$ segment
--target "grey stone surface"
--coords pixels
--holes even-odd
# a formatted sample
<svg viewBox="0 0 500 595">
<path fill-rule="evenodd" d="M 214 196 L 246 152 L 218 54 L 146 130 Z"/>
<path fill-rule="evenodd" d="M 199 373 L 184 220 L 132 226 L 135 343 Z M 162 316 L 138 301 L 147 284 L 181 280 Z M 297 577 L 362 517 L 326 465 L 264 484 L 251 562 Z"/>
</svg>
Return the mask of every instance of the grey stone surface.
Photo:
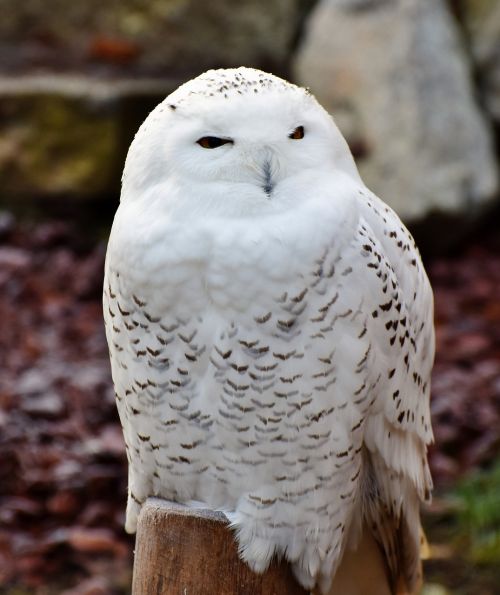
<svg viewBox="0 0 500 595">
<path fill-rule="evenodd" d="M 312 14 L 294 65 L 295 78 L 302 84 L 309 86 L 326 108 L 333 114 L 357 155 L 361 174 L 368 186 L 396 209 L 406 222 L 418 222 L 437 214 L 473 221 L 493 200 L 498 190 L 498 179 L 490 132 L 476 103 L 468 64 L 455 23 L 442 0 L 321 0 Z"/>
<path fill-rule="evenodd" d="M 496 0 L 464 0 L 463 5 L 463 14 L 464 24 L 470 40 L 473 58 L 479 75 L 480 85 L 480 91 L 483 95 L 485 104 L 490 114 L 496 121 L 500 123 L 500 2 Z"/>
<path fill-rule="evenodd" d="M 0 203 L 10 204 L 17 198 L 57 197 L 65 199 L 82 199 L 115 195 L 119 192 L 121 171 L 128 146 L 140 124 L 150 110 L 167 94 L 177 86 L 178 81 L 158 80 L 126 80 L 107 82 L 80 77 L 28 76 L 16 78 L 0 78 Z"/>
</svg>

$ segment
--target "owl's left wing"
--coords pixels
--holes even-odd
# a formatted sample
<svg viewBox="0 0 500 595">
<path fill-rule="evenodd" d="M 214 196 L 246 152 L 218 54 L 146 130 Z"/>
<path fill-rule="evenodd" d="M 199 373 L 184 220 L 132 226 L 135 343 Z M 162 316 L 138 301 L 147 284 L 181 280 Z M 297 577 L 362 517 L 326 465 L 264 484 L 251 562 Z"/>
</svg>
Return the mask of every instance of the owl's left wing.
<svg viewBox="0 0 500 595">
<path fill-rule="evenodd" d="M 429 405 L 431 372 L 434 356 L 433 301 L 431 288 L 413 239 L 394 212 L 375 196 L 367 191 L 359 196 L 361 218 L 358 237 L 362 255 L 366 264 L 366 294 L 370 297 L 367 326 L 373 342 L 375 365 L 381 374 L 378 397 L 365 427 L 366 460 L 369 471 L 364 492 L 364 506 L 365 516 L 384 550 L 394 584 L 403 581 L 409 591 L 413 590 L 420 580 L 420 539 L 419 502 L 429 500 L 432 483 L 426 457 L 427 445 L 433 440 Z"/>
</svg>

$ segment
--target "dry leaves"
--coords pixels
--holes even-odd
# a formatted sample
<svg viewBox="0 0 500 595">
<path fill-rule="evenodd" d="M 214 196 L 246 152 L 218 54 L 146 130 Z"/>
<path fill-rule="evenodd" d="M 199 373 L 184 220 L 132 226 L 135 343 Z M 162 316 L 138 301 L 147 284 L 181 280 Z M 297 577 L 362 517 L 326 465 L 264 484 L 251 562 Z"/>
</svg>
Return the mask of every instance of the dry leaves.
<svg viewBox="0 0 500 595">
<path fill-rule="evenodd" d="M 21 584 L 35 593 L 41 585 L 52 584 L 56 594 L 79 584 L 77 593 L 120 593 L 128 580 L 131 566 L 132 542 L 122 531 L 126 484 L 126 462 L 120 426 L 117 421 L 103 329 L 100 300 L 104 252 L 102 245 L 89 251 L 79 248 L 68 225 L 57 223 L 43 224 L 29 230 L 20 230 L 0 217 L 0 358 L 2 365 L 0 380 L 0 590 L 10 584 Z M 104 581 L 95 579 L 96 559 L 117 565 L 118 571 Z"/>
<path fill-rule="evenodd" d="M 46 593 L 63 593 L 67 595 L 102 595 L 127 592 L 131 572 L 133 542 L 122 530 L 126 495 L 126 461 L 120 427 L 116 415 L 101 313 L 101 292 L 104 244 L 87 250 L 67 224 L 56 222 L 43 223 L 28 229 L 17 226 L 10 215 L 0 215 L 0 421 L 0 589 L 3 593 L 11 585 L 20 585 L 35 593 L 43 586 L 52 585 Z M 472 466 L 487 464 L 500 450 L 500 249 L 489 240 L 472 243 L 460 256 L 427 263 L 435 291 L 438 352 L 434 376 L 432 405 L 436 442 L 430 459 L 438 486 L 456 477 Z"/>
<path fill-rule="evenodd" d="M 435 310 L 437 345 L 437 355 L 433 378 L 432 409 L 436 446 L 432 451 L 431 460 L 435 478 L 438 483 L 451 480 L 474 466 L 487 464 L 500 453 L 500 239 L 495 229 L 488 236 L 472 244 L 458 257 L 438 260 L 429 264 L 428 269 L 435 292 Z"/>
</svg>

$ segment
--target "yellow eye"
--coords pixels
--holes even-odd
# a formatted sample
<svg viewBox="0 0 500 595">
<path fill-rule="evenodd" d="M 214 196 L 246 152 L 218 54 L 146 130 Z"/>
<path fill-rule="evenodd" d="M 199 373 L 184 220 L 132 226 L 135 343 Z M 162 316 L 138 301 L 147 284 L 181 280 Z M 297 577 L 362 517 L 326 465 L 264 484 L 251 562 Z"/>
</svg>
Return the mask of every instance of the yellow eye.
<svg viewBox="0 0 500 595">
<path fill-rule="evenodd" d="M 230 139 L 225 139 L 217 137 L 210 136 L 206 136 L 199 139 L 197 142 L 200 146 L 206 149 L 212 149 L 217 148 L 225 144 L 232 143 L 234 142 Z"/>
<path fill-rule="evenodd" d="M 304 138 L 304 127 L 302 126 L 298 126 L 293 132 L 289 134 L 289 138 L 291 139 L 295 139 L 296 140 Z"/>
</svg>

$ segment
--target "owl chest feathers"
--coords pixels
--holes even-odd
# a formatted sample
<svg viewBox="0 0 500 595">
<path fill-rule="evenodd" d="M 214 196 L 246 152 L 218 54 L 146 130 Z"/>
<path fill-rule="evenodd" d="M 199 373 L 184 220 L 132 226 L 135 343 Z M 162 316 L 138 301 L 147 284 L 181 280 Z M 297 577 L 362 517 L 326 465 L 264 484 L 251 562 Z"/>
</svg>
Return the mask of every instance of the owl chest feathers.
<svg viewBox="0 0 500 595">
<path fill-rule="evenodd" d="M 261 468 L 264 482 L 269 481 L 275 455 L 306 470 L 311 450 L 316 450 L 317 468 L 331 473 L 332 451 L 350 462 L 353 448 L 352 438 L 336 420 L 339 414 L 349 420 L 360 440 L 363 418 L 378 380 L 371 377 L 369 364 L 373 356 L 365 324 L 362 300 L 346 277 L 357 274 L 341 253 L 350 247 L 348 227 L 334 237 L 334 222 L 313 212 L 308 221 L 268 221 L 255 229 L 238 223 L 226 229 L 198 228 L 196 233 L 170 238 L 170 246 L 150 245 L 143 257 L 148 260 L 128 271 L 124 253 L 109 251 L 105 295 L 108 305 L 107 331 L 112 353 L 113 374 L 119 399 L 129 400 L 118 407 L 126 418 L 125 432 L 141 452 L 152 444 L 141 444 L 132 433 L 139 420 L 136 410 L 153 418 L 159 436 L 154 445 L 166 443 L 161 437 L 180 429 L 194 433 L 200 443 L 210 443 L 211 451 L 204 451 L 203 461 L 215 459 L 221 446 L 232 451 L 233 463 L 224 467 L 229 475 L 237 460 Z M 170 455 L 178 458 L 178 439 L 169 440 Z M 221 486 L 229 479 L 220 471 Z M 161 248 L 162 259 L 151 256 Z M 252 469 L 252 482 L 261 470 Z M 348 401 L 351 394 L 356 397 L 356 405 Z M 192 249 L 190 242 L 198 238 L 199 243 Z"/>
<path fill-rule="evenodd" d="M 138 288 L 147 293 L 158 308 L 175 306 L 181 311 L 200 313 L 208 307 L 219 309 L 226 315 L 230 311 L 243 313 L 261 299 L 263 308 L 294 284 L 303 285 L 305 277 L 310 274 L 325 251 L 334 251 L 339 254 L 355 233 L 358 220 L 357 208 L 344 197 L 345 191 L 339 189 L 338 193 L 307 200 L 303 205 L 289 211 L 265 214 L 260 217 L 225 218 L 219 217 L 196 217 L 192 219 L 177 219 L 168 213 L 159 212 L 154 218 L 150 212 L 143 212 L 134 205 L 122 204 L 116 218 L 108 250 L 108 264 L 117 272 L 122 272 L 122 283 L 130 285 L 129 293 Z"/>
</svg>

